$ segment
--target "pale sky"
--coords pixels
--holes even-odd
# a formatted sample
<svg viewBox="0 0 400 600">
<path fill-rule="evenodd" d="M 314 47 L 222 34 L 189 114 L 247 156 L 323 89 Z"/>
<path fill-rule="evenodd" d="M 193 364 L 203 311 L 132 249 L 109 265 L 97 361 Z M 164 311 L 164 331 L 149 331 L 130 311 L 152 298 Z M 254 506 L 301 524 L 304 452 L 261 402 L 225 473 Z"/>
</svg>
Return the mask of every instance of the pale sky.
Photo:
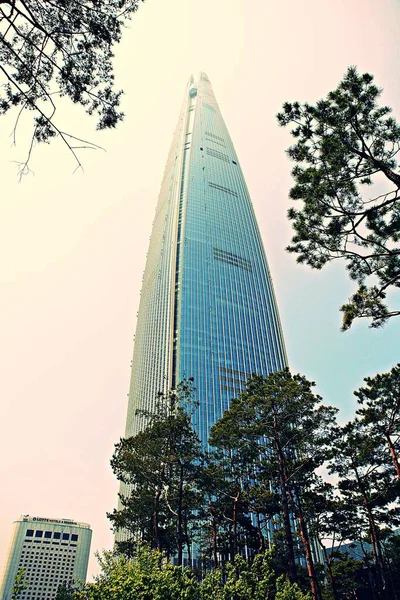
<svg viewBox="0 0 400 600">
<path fill-rule="evenodd" d="M 316 381 L 325 402 L 340 407 L 342 421 L 354 415 L 353 391 L 361 385 L 363 377 L 390 369 L 399 359 L 400 318 L 380 330 L 369 330 L 366 322 L 356 324 L 349 333 L 340 333 L 340 307 L 355 289 L 340 263 L 318 272 L 297 264 L 284 250 L 292 235 L 286 217 L 291 166 L 284 152 L 290 142 L 289 131 L 278 128 L 275 117 L 284 100 L 316 101 L 336 86 L 350 64 L 375 75 L 376 83 L 384 89 L 382 101 L 391 106 L 400 121 L 399 42 L 400 3 L 396 0 L 168 0 L 147 0 L 133 18 L 115 55 L 117 84 L 125 90 L 123 109 L 127 117 L 114 132 L 95 132 L 95 121 L 66 101 L 57 115 L 64 128 L 107 149 L 80 153 L 86 172 L 71 174 L 76 165 L 60 141 L 35 148 L 31 167 L 35 173 L 18 183 L 15 162 L 24 158 L 32 114 L 25 115 L 15 148 L 11 148 L 12 117 L 0 117 L 1 212 L 0 217 L 0 386 L 1 394 L 0 417 L 1 490 L 0 505 L 0 565 L 3 561 L 13 522 L 20 514 L 70 518 L 90 523 L 93 529 L 92 551 L 112 547 L 112 535 L 105 513 L 115 507 L 118 487 L 109 465 L 114 445 L 124 431 L 133 341 L 143 271 L 159 187 L 188 77 L 201 69 L 208 74 L 242 166 L 260 226 L 275 287 L 291 367 Z M 92 552 L 88 578 L 99 570 Z"/>
</svg>

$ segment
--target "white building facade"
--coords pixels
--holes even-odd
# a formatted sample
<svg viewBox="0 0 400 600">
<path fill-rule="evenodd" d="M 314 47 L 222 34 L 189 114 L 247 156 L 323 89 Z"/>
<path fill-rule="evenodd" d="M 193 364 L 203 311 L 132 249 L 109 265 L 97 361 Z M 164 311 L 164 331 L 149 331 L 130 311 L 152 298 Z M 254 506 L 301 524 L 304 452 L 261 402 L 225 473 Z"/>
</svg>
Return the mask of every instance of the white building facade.
<svg viewBox="0 0 400 600">
<path fill-rule="evenodd" d="M 25 572 L 24 582 L 27 586 L 18 596 L 18 600 L 54 600 L 59 586 L 86 579 L 92 532 L 88 524 L 66 519 L 59 519 L 22 515 L 14 523 L 11 539 L 0 581 L 0 600 L 11 600 L 13 591 L 14 582 L 19 569 L 23 568 Z"/>
</svg>

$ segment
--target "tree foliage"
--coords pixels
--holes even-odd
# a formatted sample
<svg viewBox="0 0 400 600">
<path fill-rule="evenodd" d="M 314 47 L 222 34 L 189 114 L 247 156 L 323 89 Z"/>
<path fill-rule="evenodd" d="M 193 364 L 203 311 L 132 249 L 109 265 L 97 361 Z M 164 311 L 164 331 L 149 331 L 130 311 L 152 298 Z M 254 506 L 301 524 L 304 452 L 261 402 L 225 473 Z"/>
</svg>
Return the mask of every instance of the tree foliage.
<svg viewBox="0 0 400 600">
<path fill-rule="evenodd" d="M 193 593 L 196 589 L 197 582 L 193 574 L 188 570 L 183 571 L 182 568 L 175 567 L 169 562 L 164 560 L 166 555 L 139 544 L 136 549 L 135 557 L 131 559 L 108 552 L 98 557 L 102 573 L 95 578 L 95 582 L 87 584 L 82 590 L 74 595 L 75 600 L 151 600 L 190 600 L 195 597 Z"/>
<path fill-rule="evenodd" d="M 128 496 L 121 495 L 122 508 L 108 515 L 113 525 L 114 530 L 124 529 L 128 536 L 128 542 L 120 542 L 121 549 L 134 548 L 138 540 L 149 543 L 152 548 L 166 551 L 170 554 L 176 551 L 178 564 L 182 564 L 184 546 L 190 555 L 192 540 L 192 525 L 196 518 L 196 511 L 200 503 L 198 485 L 198 476 L 202 458 L 201 444 L 191 426 L 191 411 L 195 410 L 196 404 L 192 401 L 193 388 L 190 380 L 181 383 L 176 391 L 172 391 L 166 396 L 160 396 L 154 413 L 141 413 L 147 420 L 147 426 L 135 436 L 122 440 L 117 444 L 111 465 L 118 479 L 128 485 L 131 491 Z"/>
<path fill-rule="evenodd" d="M 368 377 L 364 379 L 366 386 L 359 389 L 355 394 L 360 405 L 357 414 L 368 431 L 369 436 L 373 438 L 376 445 L 383 449 L 387 448 L 391 456 L 397 477 L 400 481 L 400 467 L 399 462 L 400 440 L 400 364 L 397 364 L 389 373 L 379 374 L 372 378 Z"/>
<path fill-rule="evenodd" d="M 307 526 L 302 501 L 302 489 L 310 487 L 316 468 L 326 461 L 326 442 L 334 421 L 335 409 L 320 405 L 321 398 L 313 393 L 312 388 L 314 384 L 301 375 L 293 375 L 286 369 L 277 373 L 271 373 L 268 377 L 254 376 L 248 381 L 246 389 L 237 399 L 232 400 L 230 407 L 211 431 L 210 443 L 230 453 L 243 457 L 255 489 L 264 491 L 269 488 L 275 491 L 280 499 L 286 552 L 291 582 L 297 581 L 297 574 L 294 537 L 297 533 L 303 547 L 313 598 L 320 598 Z M 264 511 L 260 505 L 261 512 L 271 512 L 267 504 Z M 293 516 L 298 524 L 293 531 Z"/>
<path fill-rule="evenodd" d="M 110 515 L 114 529 L 123 528 L 131 533 L 128 541 L 116 545 L 125 557 L 118 568 L 125 569 L 142 561 L 141 573 L 149 561 L 157 581 L 146 598 L 159 597 L 158 586 L 166 585 L 165 598 L 235 600 L 309 598 L 315 600 L 343 600 L 357 597 L 374 600 L 397 599 L 397 583 L 400 578 L 399 545 L 395 530 L 400 524 L 400 486 L 387 435 L 397 453 L 398 366 L 390 372 L 365 379 L 367 385 L 355 393 L 361 404 L 354 419 L 340 428 L 336 423 L 336 408 L 322 405 L 322 400 L 313 390 L 314 384 L 300 374 L 292 375 L 288 369 L 265 376 L 252 375 L 242 392 L 211 430 L 208 449 L 201 447 L 191 425 L 192 412 L 196 410 L 190 380 L 160 399 L 154 413 L 140 413 L 148 424 L 139 434 L 117 444 L 112 466 L 119 479 L 130 486 L 132 496 L 123 498 L 123 507 Z M 115 581 L 112 589 L 128 599 L 133 585 L 132 598 L 146 593 L 132 583 L 128 585 L 121 574 L 125 592 Z M 101 569 L 106 573 L 117 565 L 115 556 L 106 554 Z M 100 579 L 86 598 L 110 598 L 99 589 Z M 334 476 L 335 484 L 322 475 L 328 471 Z M 176 572 L 173 563 L 181 567 Z"/>
<path fill-rule="evenodd" d="M 120 41 L 123 27 L 138 8 L 140 0 L 0 0 L 0 71 L 2 87 L 0 94 L 0 116 L 15 107 L 18 111 L 13 132 L 14 143 L 21 113 L 25 110 L 33 110 L 34 117 L 33 134 L 26 161 L 20 165 L 20 174 L 26 174 L 33 145 L 37 142 L 48 142 L 58 135 L 72 152 L 79 167 L 81 165 L 76 150 L 81 147 L 95 146 L 72 135 L 56 120 L 57 98 L 65 96 L 84 107 L 88 114 L 98 116 L 97 129 L 113 128 L 124 117 L 119 108 L 121 91 L 114 89 L 113 58 L 113 46 Z"/>
<path fill-rule="evenodd" d="M 54 600 L 74 600 L 74 592 L 79 589 L 82 585 L 71 582 L 67 582 L 58 586 L 57 592 Z"/>
<path fill-rule="evenodd" d="M 13 585 L 12 592 L 12 600 L 16 600 L 25 589 L 29 586 L 29 582 L 26 579 L 26 572 L 24 568 L 20 567 L 17 572 Z"/>
<path fill-rule="evenodd" d="M 224 572 L 218 568 L 208 574 L 200 581 L 191 570 L 177 567 L 165 560 L 165 555 L 156 550 L 150 550 L 147 546 L 138 545 L 135 557 L 131 559 L 107 553 L 100 557 L 101 572 L 94 582 L 86 585 L 84 589 L 74 595 L 74 600 L 263 600 L 267 598 L 271 600 L 310 600 L 309 594 L 304 594 L 296 584 L 290 584 L 283 576 L 277 577 L 271 567 L 271 553 L 262 553 L 250 564 L 240 556 L 236 556 L 233 564 L 228 565 Z"/>
<path fill-rule="evenodd" d="M 380 327 L 390 318 L 400 314 L 399 308 L 390 308 L 385 301 L 387 292 L 400 287 L 400 176 L 396 157 L 400 147 L 400 126 L 390 114 L 391 110 L 388 106 L 379 106 L 378 101 L 381 91 L 373 82 L 373 76 L 367 73 L 361 75 L 351 66 L 336 89 L 314 105 L 286 102 L 278 116 L 278 123 L 283 126 L 292 125 L 291 133 L 296 141 L 288 150 L 289 157 L 296 163 L 292 171 L 295 184 L 290 191 L 290 198 L 303 202 L 302 208 L 290 208 L 287 214 L 293 225 L 294 235 L 287 251 L 297 253 L 297 261 L 319 269 L 332 260 L 343 259 L 351 278 L 358 283 L 358 289 L 343 307 L 343 330 L 349 329 L 356 318 L 366 317 L 371 319 L 371 327 Z"/>
<path fill-rule="evenodd" d="M 329 467 L 331 472 L 339 476 L 338 486 L 341 495 L 349 509 L 350 517 L 353 524 L 357 523 L 360 529 L 360 539 L 367 539 L 370 543 L 372 554 L 372 562 L 377 573 L 375 584 L 378 590 L 383 590 L 382 597 L 389 597 L 383 592 L 390 588 L 390 580 L 387 571 L 382 540 L 385 528 L 391 531 L 400 525 L 399 512 L 399 488 L 398 481 L 392 467 L 389 453 L 376 444 L 375 439 L 370 436 L 358 419 L 355 419 L 343 427 L 339 428 L 333 441 L 334 456 Z"/>
</svg>

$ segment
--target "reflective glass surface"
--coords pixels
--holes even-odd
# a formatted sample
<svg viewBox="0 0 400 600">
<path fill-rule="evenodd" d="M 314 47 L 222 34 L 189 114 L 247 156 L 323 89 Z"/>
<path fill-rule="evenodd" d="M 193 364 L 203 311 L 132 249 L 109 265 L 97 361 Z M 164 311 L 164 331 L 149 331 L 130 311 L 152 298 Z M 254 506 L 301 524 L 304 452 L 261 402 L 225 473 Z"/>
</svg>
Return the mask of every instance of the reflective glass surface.
<svg viewBox="0 0 400 600">
<path fill-rule="evenodd" d="M 135 413 L 137 408 L 151 409 L 159 392 L 165 392 L 184 378 L 193 377 L 199 404 L 193 424 L 205 444 L 210 428 L 228 406 L 230 399 L 239 393 L 249 375 L 254 372 L 265 374 L 286 367 L 284 344 L 272 284 L 260 235 L 238 158 L 206 75 L 203 73 L 189 82 L 166 166 L 154 222 L 144 277 L 136 332 L 126 432 L 126 437 L 135 434 L 145 423 Z"/>
</svg>

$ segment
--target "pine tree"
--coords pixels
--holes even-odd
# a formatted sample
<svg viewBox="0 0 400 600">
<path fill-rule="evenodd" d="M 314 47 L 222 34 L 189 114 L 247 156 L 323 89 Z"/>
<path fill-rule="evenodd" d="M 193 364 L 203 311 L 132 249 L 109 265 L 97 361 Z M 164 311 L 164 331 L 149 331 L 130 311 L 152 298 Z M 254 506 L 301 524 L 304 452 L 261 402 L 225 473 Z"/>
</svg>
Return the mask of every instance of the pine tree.
<svg viewBox="0 0 400 600">
<path fill-rule="evenodd" d="M 395 471 L 398 479 L 400 480 L 400 466 L 399 461 L 400 439 L 400 364 L 397 364 L 389 373 L 379 374 L 372 378 L 368 377 L 364 379 L 366 386 L 361 388 L 355 392 L 360 408 L 355 412 L 361 419 L 361 423 L 367 428 L 368 434 L 374 438 L 376 444 L 387 447 L 390 453 Z"/>
<path fill-rule="evenodd" d="M 291 375 L 288 369 L 279 372 L 270 374 L 267 378 L 260 376 L 253 376 L 248 382 L 245 391 L 236 399 L 232 401 L 229 409 L 211 430 L 210 443 L 226 452 L 234 453 L 245 456 L 248 462 L 248 472 L 252 474 L 254 483 L 278 492 L 280 501 L 285 544 L 290 580 L 297 581 L 297 573 L 294 534 L 291 517 L 295 517 L 302 546 L 303 546 L 313 598 L 320 598 L 311 545 L 302 502 L 302 489 L 307 487 L 314 476 L 314 470 L 327 459 L 326 448 L 330 430 L 334 422 L 335 409 L 319 405 L 322 399 L 311 391 L 314 384 L 301 375 Z"/>
<path fill-rule="evenodd" d="M 343 314 L 343 330 L 347 330 L 356 318 L 371 318 L 371 327 L 380 327 L 391 318 L 400 314 L 399 308 L 390 308 L 384 301 L 389 290 L 400 288 L 400 175 L 396 156 L 400 148 L 400 126 L 390 114 L 391 110 L 388 106 L 379 106 L 378 101 L 381 91 L 373 82 L 373 76 L 367 73 L 360 74 L 351 66 L 336 89 L 314 105 L 287 102 L 278 116 L 278 123 L 283 126 L 291 125 L 295 144 L 288 149 L 288 155 L 295 163 L 292 173 L 295 183 L 290 192 L 291 199 L 303 202 L 300 208 L 291 208 L 287 214 L 293 225 L 294 235 L 287 251 L 297 254 L 297 261 L 319 269 L 332 260 L 343 259 L 350 276 L 359 286 L 348 302 L 341 307 Z M 379 181 L 379 194 L 370 188 Z"/>
<path fill-rule="evenodd" d="M 123 508 L 108 514 L 115 530 L 124 529 L 132 534 L 127 542 L 118 542 L 119 549 L 128 554 L 133 551 L 138 540 L 150 543 L 151 547 L 160 550 L 166 550 L 169 555 L 177 553 L 177 564 L 181 565 L 183 561 L 183 552 L 185 545 L 189 556 L 192 541 L 191 524 L 196 518 L 196 512 L 201 494 L 198 485 L 203 458 L 201 444 L 193 429 L 191 422 L 191 410 L 196 410 L 191 398 L 193 391 L 191 382 L 181 382 L 177 389 L 158 399 L 155 412 L 150 413 L 144 412 L 140 413 L 147 419 L 147 426 L 135 436 L 120 440 L 116 447 L 111 463 L 113 471 L 119 480 L 129 485 L 131 491 L 129 497 L 121 497 Z"/>
</svg>

